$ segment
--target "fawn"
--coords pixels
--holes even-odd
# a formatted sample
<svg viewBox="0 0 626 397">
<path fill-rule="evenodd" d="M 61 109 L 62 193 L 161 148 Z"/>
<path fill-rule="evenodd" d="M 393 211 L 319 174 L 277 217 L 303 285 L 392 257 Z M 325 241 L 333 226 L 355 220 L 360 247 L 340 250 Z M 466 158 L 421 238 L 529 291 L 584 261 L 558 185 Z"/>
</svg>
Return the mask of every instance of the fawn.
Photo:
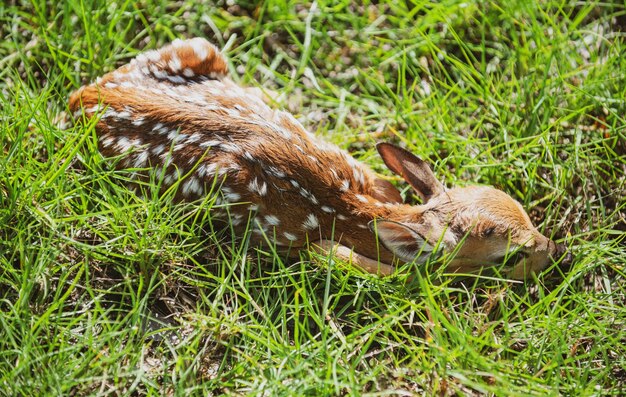
<svg viewBox="0 0 626 397">
<path fill-rule="evenodd" d="M 200 37 L 184 41 L 177 40 L 168 46 L 139 55 L 129 63 L 71 94 L 69 106 L 75 117 L 99 117 L 96 126 L 99 148 L 104 156 L 124 156 L 118 167 L 153 168 L 166 189 L 185 174 L 177 193 L 179 199 L 197 199 L 208 193 L 214 183 L 220 184 L 220 201 L 229 204 L 228 221 L 239 231 L 251 226 L 253 243 L 261 243 L 267 239 L 285 251 L 302 248 L 312 241 L 321 251 L 330 251 L 369 272 L 386 275 L 394 272 L 394 265 L 407 262 L 423 263 L 435 252 L 453 254 L 447 268 L 453 272 L 468 273 L 507 262 L 504 267 L 507 276 L 520 279 L 540 270 L 565 253 L 564 245 L 558 245 L 538 232 L 519 203 L 501 191 L 483 186 L 446 189 L 436 178 L 426 163 L 404 149 L 385 143 L 378 144 L 377 149 L 387 166 L 411 185 L 424 204 L 412 206 L 405 204 L 396 188 L 338 147 L 324 142 L 307 132 L 291 114 L 272 109 L 264 100 L 259 89 L 240 87 L 228 77 L 226 61 L 216 47 Z"/>
</svg>

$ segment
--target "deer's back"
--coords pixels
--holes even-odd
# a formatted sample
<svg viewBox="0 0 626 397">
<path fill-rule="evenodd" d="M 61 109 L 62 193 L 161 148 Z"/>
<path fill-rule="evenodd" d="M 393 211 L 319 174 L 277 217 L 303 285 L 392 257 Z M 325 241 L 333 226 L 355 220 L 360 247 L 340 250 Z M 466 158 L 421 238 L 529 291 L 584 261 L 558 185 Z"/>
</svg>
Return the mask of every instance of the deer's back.
<svg viewBox="0 0 626 397">
<path fill-rule="evenodd" d="M 354 214 L 375 195 L 379 182 L 368 169 L 357 162 L 343 150 L 319 140 L 305 130 L 291 114 L 270 108 L 259 96 L 228 79 L 226 62 L 214 46 L 202 39 L 193 39 L 188 41 L 178 41 L 167 47 L 141 55 L 128 64 L 100 78 L 96 83 L 83 87 L 70 97 L 70 106 L 76 117 L 99 115 L 97 130 L 100 150 L 106 156 L 125 155 L 121 167 L 154 168 L 165 188 L 186 174 L 178 193 L 181 198 L 192 199 L 202 197 L 216 185 L 221 186 L 221 199 L 232 204 L 228 210 L 231 222 L 236 226 L 243 226 L 251 219 L 252 226 L 269 233 L 275 228 L 279 234 L 275 239 L 278 243 L 296 245 L 305 241 L 307 233 L 326 238 L 332 225 L 340 228 L 342 222 L 350 223 L 349 227 L 365 228 L 366 218 L 355 226 Z M 384 182 L 383 190 L 390 187 Z"/>
</svg>

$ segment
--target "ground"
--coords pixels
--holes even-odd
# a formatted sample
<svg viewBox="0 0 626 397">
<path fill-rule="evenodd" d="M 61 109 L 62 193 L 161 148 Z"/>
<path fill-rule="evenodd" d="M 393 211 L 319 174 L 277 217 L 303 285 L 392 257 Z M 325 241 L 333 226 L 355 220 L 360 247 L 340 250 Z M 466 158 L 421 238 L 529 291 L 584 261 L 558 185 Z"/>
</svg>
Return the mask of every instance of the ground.
<svg viewBox="0 0 626 397">
<path fill-rule="evenodd" d="M 123 2 L 35 0 L 0 4 L 0 395 L 543 395 L 623 395 L 626 391 L 626 286 L 624 274 L 626 215 L 626 66 L 625 47 L 626 9 L 623 2 L 526 1 L 464 2 L 314 2 L 210 3 L 200 0 Z M 570 268 L 555 265 L 525 284 L 490 277 L 459 280 L 430 264 L 404 267 L 388 279 L 368 275 L 326 257 L 303 253 L 300 261 L 285 260 L 271 251 L 248 249 L 245 238 L 232 239 L 226 227 L 210 222 L 211 198 L 199 203 L 173 203 L 172 194 L 154 195 L 148 182 L 140 195 L 125 188 L 133 172 L 116 170 L 97 153 L 92 124 L 64 129 L 57 122 L 71 91 L 124 63 L 143 50 L 156 48 L 174 39 L 203 36 L 225 50 L 234 80 L 271 91 L 278 107 L 290 110 L 309 130 L 346 149 L 402 189 L 406 201 L 416 200 L 406 185 L 387 171 L 373 147 L 378 140 L 399 143 L 431 163 L 438 177 L 449 186 L 478 183 L 497 186 L 520 201 L 543 233 L 569 246 L 574 258 Z"/>
</svg>

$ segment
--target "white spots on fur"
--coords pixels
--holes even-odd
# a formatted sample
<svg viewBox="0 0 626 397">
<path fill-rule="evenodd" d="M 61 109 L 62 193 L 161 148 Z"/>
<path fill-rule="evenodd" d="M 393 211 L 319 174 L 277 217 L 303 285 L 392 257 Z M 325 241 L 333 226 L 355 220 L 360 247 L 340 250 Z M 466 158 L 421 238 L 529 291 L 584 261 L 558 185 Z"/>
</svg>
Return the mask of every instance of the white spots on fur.
<svg viewBox="0 0 626 397">
<path fill-rule="evenodd" d="M 273 166 L 268 166 L 266 170 L 266 172 L 270 175 L 280 179 L 284 178 L 286 175 L 284 172 Z"/>
<path fill-rule="evenodd" d="M 311 194 L 308 198 L 311 202 L 312 204 L 316 205 L 320 204 L 319 203 L 315 196 Z"/>
<path fill-rule="evenodd" d="M 354 169 L 353 167 L 353 174 L 354 178 L 361 186 L 363 185 L 365 181 L 364 179 L 364 175 L 361 169 L 355 167 Z"/>
<path fill-rule="evenodd" d="M 85 108 L 85 113 L 98 113 L 102 111 L 102 106 L 99 104 L 98 104 L 86 109 Z M 79 111 L 80 113 L 80 110 Z"/>
<path fill-rule="evenodd" d="M 202 134 L 195 132 L 197 133 L 194 133 L 190 136 L 188 137 L 187 142 L 188 144 L 192 144 L 198 142 L 203 136 Z"/>
<path fill-rule="evenodd" d="M 183 71 L 183 75 L 190 78 L 195 76 L 195 74 L 193 70 L 189 68 L 185 68 Z"/>
<path fill-rule="evenodd" d="M 246 151 L 245 151 L 243 155 L 244 158 L 251 162 L 256 162 L 256 160 L 252 154 L 250 152 Z"/>
<path fill-rule="evenodd" d="M 167 186 L 172 185 L 175 180 L 178 179 L 178 174 L 175 172 L 173 172 L 169 174 L 165 176 L 165 177 L 163 180 L 163 184 Z"/>
<path fill-rule="evenodd" d="M 123 120 L 132 120 L 132 114 L 130 110 L 131 109 L 128 109 L 117 113 L 117 118 Z"/>
<path fill-rule="evenodd" d="M 257 212 L 259 209 L 260 208 L 259 204 L 252 204 L 247 207 L 249 211 Z"/>
<path fill-rule="evenodd" d="M 321 210 L 326 213 L 332 214 L 336 212 L 334 208 L 327 206 L 323 206 L 322 205 Z"/>
<path fill-rule="evenodd" d="M 143 125 L 144 121 L 145 121 L 144 117 L 139 117 L 134 119 L 133 118 L 132 124 L 135 126 L 139 126 Z"/>
<path fill-rule="evenodd" d="M 349 190 L 350 186 L 350 181 L 346 179 L 345 179 L 341 181 L 340 190 L 342 192 L 346 192 Z"/>
<path fill-rule="evenodd" d="M 110 107 L 104 111 L 104 112 L 101 117 L 104 121 L 105 120 L 109 118 L 112 118 L 124 120 L 130 120 L 131 114 L 128 112 L 123 111 L 121 112 L 117 112 L 114 108 Z"/>
<path fill-rule="evenodd" d="M 188 136 L 187 134 L 183 134 L 178 131 L 180 130 L 170 130 L 167 135 L 167 138 L 171 140 L 174 143 L 176 143 L 184 141 Z"/>
<path fill-rule="evenodd" d="M 150 65 L 149 68 L 149 70 L 154 77 L 160 80 L 163 80 L 167 78 L 168 74 L 164 71 L 158 68 L 154 65 Z"/>
<path fill-rule="evenodd" d="M 297 236 L 289 232 L 284 232 L 283 235 L 285 238 L 291 242 L 297 241 Z"/>
<path fill-rule="evenodd" d="M 164 152 L 165 148 L 165 146 L 164 144 L 160 144 L 151 148 L 151 152 L 155 155 L 159 155 Z"/>
<path fill-rule="evenodd" d="M 221 192 L 225 200 L 229 202 L 230 203 L 236 203 L 241 199 L 241 195 L 238 193 L 234 192 L 231 188 L 227 187 L 222 187 Z"/>
<path fill-rule="evenodd" d="M 238 226 L 242 224 L 243 222 L 243 217 L 239 214 L 233 214 L 235 215 L 231 215 L 229 220 L 232 225 L 234 226 Z"/>
<path fill-rule="evenodd" d="M 149 156 L 149 152 L 147 150 L 141 151 L 143 152 L 138 153 L 134 162 L 134 167 L 137 168 L 145 167 L 147 165 L 147 161 Z"/>
<path fill-rule="evenodd" d="M 130 141 L 127 137 L 123 136 L 122 136 L 120 137 L 119 137 L 117 142 L 115 146 L 119 152 L 126 152 L 132 148 L 131 142 Z"/>
<path fill-rule="evenodd" d="M 186 82 L 187 80 L 184 78 L 180 76 L 176 75 L 166 75 L 165 78 L 171 82 L 177 84 L 181 84 Z"/>
<path fill-rule="evenodd" d="M 307 217 L 303 223 L 303 228 L 307 230 L 311 230 L 315 229 L 319 227 L 319 221 L 316 215 L 312 213 L 307 216 Z"/>
<path fill-rule="evenodd" d="M 145 53 L 145 58 L 147 58 L 150 62 L 157 63 L 161 61 L 161 55 L 158 51 L 154 50 L 153 50 Z"/>
<path fill-rule="evenodd" d="M 223 151 L 228 153 L 232 153 L 237 154 L 241 152 L 241 148 L 239 145 L 232 143 L 219 143 L 219 148 Z"/>
<path fill-rule="evenodd" d="M 368 199 L 363 195 L 359 194 L 356 194 L 355 196 L 357 200 L 358 200 L 363 203 L 368 203 Z"/>
<path fill-rule="evenodd" d="M 367 225 L 363 224 L 357 224 L 357 228 L 358 227 L 362 229 L 368 229 Z"/>
<path fill-rule="evenodd" d="M 172 157 L 169 152 L 164 152 L 166 153 L 162 153 L 159 157 L 161 160 L 161 165 L 166 168 L 170 166 L 171 165 L 173 161 Z"/>
<path fill-rule="evenodd" d="M 174 73 L 179 72 L 182 66 L 181 60 L 176 55 L 172 55 L 170 61 L 168 62 L 168 66 Z"/>
<path fill-rule="evenodd" d="M 216 175 L 221 178 L 222 177 L 226 175 L 231 168 L 227 166 L 222 166 L 218 167 Z"/>
<path fill-rule="evenodd" d="M 160 135 L 165 135 L 170 133 L 171 132 L 168 127 L 160 123 L 158 123 L 153 127 L 152 131 Z"/>
<path fill-rule="evenodd" d="M 215 174 L 218 168 L 218 164 L 214 163 L 203 163 L 197 168 L 196 172 L 199 176 L 204 178 L 213 177 Z"/>
<path fill-rule="evenodd" d="M 131 60 L 131 65 L 140 64 L 145 64 L 148 60 L 146 55 L 145 53 L 143 54 L 139 54 L 135 59 Z M 114 78 L 115 76 L 117 80 L 120 77 L 115 75 L 119 75 L 121 73 L 117 72 L 114 74 Z"/>
<path fill-rule="evenodd" d="M 205 149 L 215 147 L 220 145 L 221 143 L 221 141 L 217 140 L 207 140 L 197 145 L 201 148 Z"/>
<path fill-rule="evenodd" d="M 256 235 L 261 236 L 265 235 L 265 231 L 261 229 L 258 225 L 255 225 L 255 227 L 253 231 L 252 232 Z"/>
<path fill-rule="evenodd" d="M 183 185 L 182 189 L 183 195 L 188 196 L 192 194 L 195 194 L 200 195 L 202 192 L 202 186 L 200 182 L 197 178 L 193 177 L 192 177 L 183 183 Z"/>
<path fill-rule="evenodd" d="M 298 182 L 296 180 L 292 179 L 289 181 L 294 188 L 298 189 L 300 186 Z"/>
<path fill-rule="evenodd" d="M 274 215 L 266 215 L 264 218 L 266 223 L 272 226 L 278 226 L 280 223 L 280 221 L 278 217 Z"/>
<path fill-rule="evenodd" d="M 177 167 L 172 171 L 177 175 L 177 178 L 181 178 L 186 172 L 185 168 L 182 167 L 178 165 L 174 165 Z M 170 157 L 171 159 L 171 156 Z"/>
<path fill-rule="evenodd" d="M 167 132 L 167 138 L 172 141 L 175 142 L 180 138 L 178 138 L 180 134 L 179 134 L 178 130 L 171 130 Z"/>
<path fill-rule="evenodd" d="M 260 196 L 265 196 L 267 193 L 267 185 L 264 181 L 260 181 L 255 177 L 254 179 L 249 182 L 248 187 L 251 192 L 259 195 Z"/>
<path fill-rule="evenodd" d="M 344 221 L 348 219 L 347 217 L 341 214 L 338 214 L 337 217 L 337 219 Z"/>
<path fill-rule="evenodd" d="M 156 181 L 161 181 L 164 173 L 164 169 L 161 167 L 156 167 L 154 170 L 154 174 Z"/>
<path fill-rule="evenodd" d="M 208 54 L 207 43 L 205 40 L 199 38 L 196 38 L 189 40 L 186 42 L 193 50 L 195 54 L 198 58 L 199 60 L 203 60 L 207 58 Z"/>
<path fill-rule="evenodd" d="M 224 219 L 226 219 L 228 214 L 227 208 L 228 210 L 227 204 L 223 198 L 224 197 L 222 197 L 218 195 L 212 195 L 211 200 L 212 198 L 213 204 L 212 202 L 211 208 L 216 212 L 215 208 L 217 208 L 217 213 L 224 217 Z"/>
<path fill-rule="evenodd" d="M 116 138 L 113 136 L 109 134 L 105 134 L 100 137 L 99 140 L 102 144 L 103 147 L 111 147 L 114 143 Z"/>
<path fill-rule="evenodd" d="M 352 168 L 360 168 L 360 163 L 355 159 L 353 157 L 346 153 L 341 157 L 343 157 L 351 167 Z"/>
<path fill-rule="evenodd" d="M 258 217 L 256 217 L 253 219 L 253 223 L 254 225 L 257 230 L 254 231 L 256 231 L 260 234 L 263 234 L 268 231 L 269 227 L 266 223 L 261 223 L 261 222 Z"/>
<path fill-rule="evenodd" d="M 316 197 L 309 191 L 302 187 L 300 187 L 299 192 L 301 196 L 307 199 L 312 203 L 316 205 L 319 204 L 319 203 Z M 291 181 L 295 182 L 294 180 Z"/>
<path fill-rule="evenodd" d="M 223 165 L 221 169 L 222 170 L 225 172 L 237 172 L 241 171 L 241 166 L 237 163 L 230 163 L 226 165 Z"/>
</svg>

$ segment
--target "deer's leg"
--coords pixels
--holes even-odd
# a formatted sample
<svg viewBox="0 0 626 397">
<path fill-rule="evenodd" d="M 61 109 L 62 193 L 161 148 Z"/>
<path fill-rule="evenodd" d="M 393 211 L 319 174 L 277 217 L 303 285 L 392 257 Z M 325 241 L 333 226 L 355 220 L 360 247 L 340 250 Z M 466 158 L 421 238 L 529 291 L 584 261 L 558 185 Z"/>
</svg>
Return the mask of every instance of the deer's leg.
<svg viewBox="0 0 626 397">
<path fill-rule="evenodd" d="M 345 246 L 330 240 L 320 240 L 310 245 L 316 252 L 324 254 L 332 253 L 335 257 L 352 264 L 372 274 L 383 275 L 385 276 L 390 275 L 394 272 L 394 267 L 362 255 L 355 252 L 351 249 Z"/>
</svg>

